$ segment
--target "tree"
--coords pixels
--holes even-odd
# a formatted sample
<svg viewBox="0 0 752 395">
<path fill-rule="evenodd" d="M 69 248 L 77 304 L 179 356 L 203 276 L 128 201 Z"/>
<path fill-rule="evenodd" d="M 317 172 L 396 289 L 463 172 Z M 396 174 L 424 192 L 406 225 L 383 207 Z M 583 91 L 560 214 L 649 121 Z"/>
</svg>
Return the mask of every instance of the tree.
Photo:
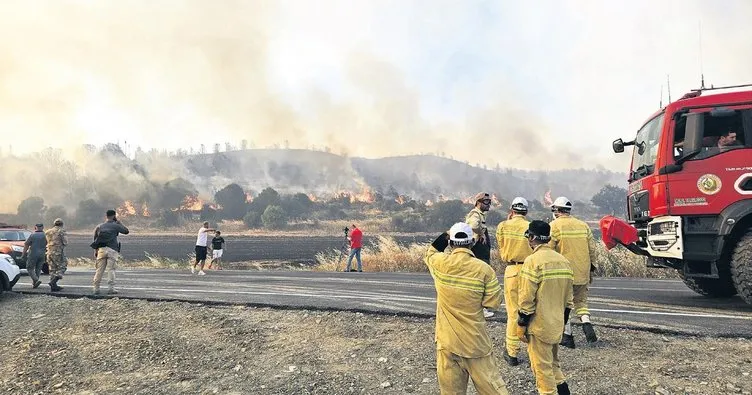
<svg viewBox="0 0 752 395">
<path fill-rule="evenodd" d="M 60 218 L 64 220 L 64 222 L 67 221 L 67 212 L 64 207 L 59 205 L 55 205 L 48 208 L 44 216 L 44 224 L 51 227 L 55 219 Z"/>
<path fill-rule="evenodd" d="M 626 204 L 627 190 L 613 185 L 607 184 L 597 193 L 592 197 L 591 201 L 599 210 L 601 214 L 609 214 L 621 217 L 625 217 L 626 213 Z"/>
<path fill-rule="evenodd" d="M 455 222 L 463 221 L 466 215 L 471 209 L 471 207 L 460 200 L 449 200 L 447 201 L 439 202 L 432 206 L 428 213 L 427 218 L 426 225 L 433 229 L 441 229 L 448 230 Z"/>
<path fill-rule="evenodd" d="M 80 201 L 76 213 L 76 223 L 78 226 L 95 224 L 103 219 L 106 210 L 104 206 L 91 199 Z"/>
<path fill-rule="evenodd" d="M 257 213 L 259 212 L 252 211 L 248 211 L 244 217 L 243 216 L 243 221 L 245 225 L 249 228 L 258 228 L 261 224 L 261 216 Z"/>
<path fill-rule="evenodd" d="M 224 218 L 237 220 L 242 219 L 248 210 L 248 205 L 246 201 L 246 196 L 244 190 L 237 183 L 232 183 L 215 193 L 214 197 L 217 204 L 221 205 L 221 216 Z"/>
<path fill-rule="evenodd" d="M 290 219 L 301 219 L 307 217 L 310 213 L 313 206 L 313 203 L 307 195 L 303 193 L 296 193 L 298 194 L 284 196 L 281 201 L 281 206 L 287 213 Z"/>
<path fill-rule="evenodd" d="M 44 215 L 47 208 L 44 204 L 43 198 L 34 196 L 25 199 L 20 203 L 17 209 L 18 218 L 22 221 L 31 224 L 35 224 L 43 221 Z"/>
<path fill-rule="evenodd" d="M 251 202 L 251 210 L 263 213 L 269 205 L 275 205 L 280 206 L 281 200 L 279 193 L 271 187 L 267 187 L 261 191 L 257 197 Z"/>
<path fill-rule="evenodd" d="M 287 223 L 287 214 L 281 206 L 275 205 L 269 205 L 262 214 L 261 219 L 264 227 L 271 229 L 280 229 L 284 227 Z"/>
</svg>

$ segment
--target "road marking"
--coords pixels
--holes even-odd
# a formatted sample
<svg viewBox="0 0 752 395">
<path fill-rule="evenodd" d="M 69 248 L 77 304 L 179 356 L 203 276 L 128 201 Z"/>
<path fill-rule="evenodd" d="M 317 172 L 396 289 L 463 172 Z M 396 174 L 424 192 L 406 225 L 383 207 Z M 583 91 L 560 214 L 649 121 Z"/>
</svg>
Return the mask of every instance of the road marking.
<svg viewBox="0 0 752 395">
<path fill-rule="evenodd" d="M 235 280 L 247 280 L 260 278 L 266 280 L 276 280 L 289 282 L 294 281 L 317 282 L 332 282 L 358 284 L 375 284 L 384 285 L 407 286 L 418 288 L 433 288 L 434 286 L 430 277 L 424 277 L 429 281 L 423 282 L 397 281 L 372 280 L 352 278 L 330 277 L 306 277 L 290 276 L 268 275 L 238 275 L 231 278 Z M 610 290 L 639 291 L 676 292 L 690 293 L 688 288 L 680 289 L 682 288 L 653 288 L 631 287 L 599 286 L 590 286 L 589 289 Z M 147 273 L 138 273 L 138 277 L 145 274 L 150 276 L 163 275 L 158 272 Z M 653 280 L 656 282 L 674 282 L 669 280 Z M 180 273 L 181 277 L 189 274 L 187 273 Z M 196 277 L 191 274 L 190 277 Z M 135 275 L 137 273 L 129 273 Z"/>
<path fill-rule="evenodd" d="M 119 288 L 122 290 L 145 291 L 159 291 L 167 293 L 167 295 L 160 295 L 168 297 L 171 294 L 179 293 L 183 295 L 192 295 L 198 293 L 212 294 L 251 295 L 285 296 L 290 297 L 307 297 L 327 299 L 357 299 L 370 300 L 371 303 L 384 301 L 405 302 L 409 301 L 416 302 L 426 302 L 435 303 L 435 297 L 428 297 L 397 295 L 379 295 L 375 298 L 371 295 L 346 295 L 293 292 L 246 291 L 237 291 L 190 289 L 153 288 L 137 287 Z M 684 313 L 635 310 L 590 308 L 589 310 L 598 312 L 620 314 L 650 315 L 659 316 L 674 316 L 700 318 L 717 318 L 748 321 L 752 320 L 752 316 L 744 316 L 717 314 Z M 66 288 L 90 288 L 90 286 L 67 285 Z M 207 302 L 203 300 L 192 300 L 195 302 Z M 506 307 L 502 302 L 501 307 Z"/>
<path fill-rule="evenodd" d="M 605 309 L 589 308 L 590 311 L 594 311 L 612 313 L 640 314 L 645 315 L 654 315 L 677 316 L 691 317 L 712 318 L 741 319 L 739 320 L 752 320 L 752 316 L 737 316 L 733 315 L 711 314 L 685 313 L 659 312 L 651 311 L 629 310 Z"/>
</svg>

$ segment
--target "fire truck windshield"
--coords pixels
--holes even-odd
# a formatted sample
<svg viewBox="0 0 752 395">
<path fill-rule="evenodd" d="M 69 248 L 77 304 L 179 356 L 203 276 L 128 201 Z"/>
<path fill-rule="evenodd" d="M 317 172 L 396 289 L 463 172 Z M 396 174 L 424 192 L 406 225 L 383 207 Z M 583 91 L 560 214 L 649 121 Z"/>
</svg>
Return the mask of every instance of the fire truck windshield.
<svg viewBox="0 0 752 395">
<path fill-rule="evenodd" d="M 631 177 L 632 181 L 642 178 L 653 173 L 657 156 L 661 130 L 663 125 L 664 113 L 661 114 L 649 121 L 639 130 L 635 139 L 632 161 Z"/>
</svg>

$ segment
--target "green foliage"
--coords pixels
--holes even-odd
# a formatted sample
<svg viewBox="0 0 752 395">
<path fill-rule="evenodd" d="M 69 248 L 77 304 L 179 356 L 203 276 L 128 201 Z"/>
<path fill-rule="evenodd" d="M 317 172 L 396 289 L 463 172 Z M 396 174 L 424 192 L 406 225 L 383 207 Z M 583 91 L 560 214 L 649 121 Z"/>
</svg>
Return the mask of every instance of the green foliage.
<svg viewBox="0 0 752 395">
<path fill-rule="evenodd" d="M 242 219 L 248 209 L 248 205 L 246 201 L 246 196 L 244 190 L 237 183 L 232 183 L 215 193 L 214 198 L 216 203 L 221 206 L 221 217 L 227 219 L 231 219 L 235 220 Z"/>
<path fill-rule="evenodd" d="M 281 198 L 278 192 L 270 187 L 268 187 L 260 192 L 258 196 L 254 198 L 249 207 L 249 210 L 263 213 L 269 206 L 274 205 L 279 206 L 281 202 Z"/>
<path fill-rule="evenodd" d="M 391 217 L 391 226 L 395 231 L 400 232 L 418 232 L 423 231 L 425 226 L 422 216 L 416 213 L 412 212 L 405 212 L 401 213 L 398 213 Z"/>
<path fill-rule="evenodd" d="M 248 211 L 244 217 L 243 216 L 243 221 L 245 225 L 249 228 L 257 228 L 261 226 L 261 216 L 258 212 L 254 211 Z"/>
<path fill-rule="evenodd" d="M 594 195 L 591 200 L 594 205 L 598 207 L 599 213 L 605 215 L 609 214 L 621 217 L 626 217 L 626 206 L 627 190 L 619 187 L 608 184 L 602 188 L 599 192 Z"/>
<path fill-rule="evenodd" d="M 303 193 L 296 193 L 298 194 L 284 196 L 281 200 L 281 206 L 286 212 L 291 219 L 304 219 L 309 217 L 313 208 L 313 203 L 307 195 Z"/>
<path fill-rule="evenodd" d="M 43 198 L 34 196 L 24 199 L 19 205 L 17 210 L 18 220 L 27 224 L 32 225 L 43 221 L 45 212 L 46 212 L 47 208 L 44 204 Z"/>
<path fill-rule="evenodd" d="M 162 209 L 164 210 L 160 210 L 159 215 L 157 222 L 158 226 L 168 227 L 172 227 L 179 226 L 183 223 L 184 219 L 180 214 L 174 211 L 170 210 L 166 210 Z"/>
<path fill-rule="evenodd" d="M 469 205 L 464 203 L 460 200 L 449 200 L 436 203 L 436 204 L 431 207 L 426 216 L 426 230 L 438 230 L 442 229 L 447 230 L 455 223 L 460 221 L 464 221 L 466 214 L 473 208 Z"/>
<path fill-rule="evenodd" d="M 285 227 L 287 223 L 287 214 L 281 206 L 275 205 L 269 205 L 264 211 L 261 217 L 261 220 L 264 226 L 269 229 L 280 229 Z"/>
</svg>

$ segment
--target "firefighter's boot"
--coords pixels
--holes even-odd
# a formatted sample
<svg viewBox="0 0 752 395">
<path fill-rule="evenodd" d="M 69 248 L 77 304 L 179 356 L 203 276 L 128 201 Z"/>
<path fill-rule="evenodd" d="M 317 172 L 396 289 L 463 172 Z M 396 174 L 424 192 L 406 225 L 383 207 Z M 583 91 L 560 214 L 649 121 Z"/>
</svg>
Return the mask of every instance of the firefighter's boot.
<svg viewBox="0 0 752 395">
<path fill-rule="evenodd" d="M 587 342 L 592 343 L 597 341 L 597 336 L 591 323 L 589 322 L 585 322 L 587 323 L 583 323 L 583 331 L 586 337 L 587 341 Z"/>
<path fill-rule="evenodd" d="M 571 395 L 568 385 L 565 381 L 564 383 L 558 384 L 557 387 L 557 394 L 560 395 Z"/>
<path fill-rule="evenodd" d="M 561 340 L 560 345 L 569 348 L 573 349 L 575 348 L 575 344 L 573 335 L 564 333 Z"/>
<path fill-rule="evenodd" d="M 504 358 L 508 364 L 508 365 L 512 366 L 516 366 L 519 365 L 519 361 L 517 357 L 514 357 L 510 355 L 506 349 L 504 351 Z"/>
</svg>

